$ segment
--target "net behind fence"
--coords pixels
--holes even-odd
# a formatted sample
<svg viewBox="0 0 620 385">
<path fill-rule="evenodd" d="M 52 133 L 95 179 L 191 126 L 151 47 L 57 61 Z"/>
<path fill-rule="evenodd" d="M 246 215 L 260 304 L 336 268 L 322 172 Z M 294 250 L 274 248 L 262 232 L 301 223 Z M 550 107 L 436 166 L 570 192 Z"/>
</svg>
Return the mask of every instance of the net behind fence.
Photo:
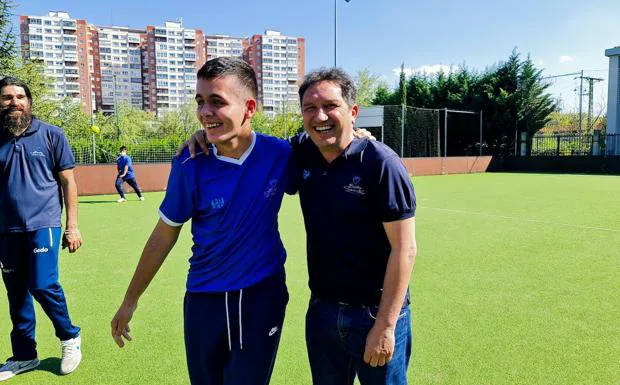
<svg viewBox="0 0 620 385">
<path fill-rule="evenodd" d="M 178 146 L 186 140 L 186 138 L 175 136 L 167 138 L 133 138 L 130 140 L 121 140 L 102 138 L 97 135 L 89 135 L 91 136 L 73 137 L 67 137 L 73 151 L 77 164 L 86 164 L 115 163 L 117 157 L 121 146 L 125 146 L 134 163 L 169 163 L 172 159 Z"/>
<path fill-rule="evenodd" d="M 383 116 L 375 115 L 373 126 L 364 126 L 364 124 L 356 124 L 357 127 L 368 129 L 375 137 L 393 149 L 396 153 L 405 157 L 428 157 L 439 156 L 440 114 L 440 110 L 423 109 L 408 107 L 403 108 L 400 106 L 383 106 Z"/>
</svg>

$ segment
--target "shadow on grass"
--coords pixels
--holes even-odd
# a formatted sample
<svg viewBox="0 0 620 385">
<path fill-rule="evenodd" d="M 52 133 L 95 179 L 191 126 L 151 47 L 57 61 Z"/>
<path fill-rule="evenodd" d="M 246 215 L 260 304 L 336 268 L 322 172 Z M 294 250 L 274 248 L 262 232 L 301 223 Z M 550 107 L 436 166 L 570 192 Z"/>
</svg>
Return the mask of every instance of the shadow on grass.
<svg viewBox="0 0 620 385">
<path fill-rule="evenodd" d="M 60 358 L 56 357 L 52 357 L 41 360 L 39 366 L 36 370 L 48 372 L 58 376 L 60 376 Z"/>
<path fill-rule="evenodd" d="M 110 204 L 112 203 L 117 204 L 117 202 L 115 201 L 104 201 L 90 200 L 84 201 L 86 200 L 80 200 L 79 203 L 92 204 Z"/>
</svg>

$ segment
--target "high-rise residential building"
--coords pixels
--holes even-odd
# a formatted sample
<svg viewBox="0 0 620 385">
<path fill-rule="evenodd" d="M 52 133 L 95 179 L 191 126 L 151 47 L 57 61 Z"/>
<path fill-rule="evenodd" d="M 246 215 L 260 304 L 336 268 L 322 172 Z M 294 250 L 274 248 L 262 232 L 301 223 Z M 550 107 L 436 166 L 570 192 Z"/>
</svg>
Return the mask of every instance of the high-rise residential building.
<svg viewBox="0 0 620 385">
<path fill-rule="evenodd" d="M 280 113 L 285 107 L 289 111 L 298 108 L 297 90 L 305 71 L 305 38 L 285 36 L 278 31 L 268 30 L 262 35 L 254 35 L 250 38 L 234 37 L 223 35 L 204 35 L 201 29 L 186 29 L 181 22 L 167 22 L 162 26 L 148 26 L 144 29 L 134 29 L 126 27 L 105 27 L 89 24 L 86 20 L 74 19 L 66 12 L 53 11 L 46 16 L 20 16 L 20 22 L 22 55 L 25 60 L 41 60 L 45 66 L 45 73 L 52 81 L 52 97 L 56 99 L 70 98 L 80 105 L 85 112 L 101 111 L 112 114 L 119 103 L 127 103 L 134 107 L 152 111 L 158 114 L 178 109 L 193 99 L 196 81 L 196 72 L 209 59 L 220 57 L 239 57 L 249 62 L 256 71 L 259 88 L 259 102 L 268 114 Z"/>
<path fill-rule="evenodd" d="M 69 97 L 86 107 L 89 102 L 88 98 L 80 99 L 82 91 L 81 86 L 88 88 L 88 66 L 85 65 L 87 53 L 84 44 L 87 36 L 80 36 L 79 39 L 82 44 L 78 44 L 78 23 L 80 23 L 80 32 L 83 33 L 83 21 L 71 18 L 67 12 L 49 12 L 47 16 L 20 16 L 20 25 L 22 55 L 25 60 L 41 60 L 45 66 L 45 74 L 52 82 L 52 98 L 59 99 Z"/>
<path fill-rule="evenodd" d="M 226 35 L 207 35 L 205 37 L 207 60 L 209 60 L 220 57 L 234 57 L 243 58 L 244 50 L 247 49 L 248 41 L 246 38 L 238 37 L 233 37 Z"/>
<path fill-rule="evenodd" d="M 143 75 L 145 95 L 145 107 L 152 111 L 161 112 L 178 109 L 194 98 L 197 70 L 206 62 L 205 39 L 202 31 L 198 29 L 185 29 L 180 22 L 167 22 L 161 27 L 147 26 L 144 40 L 143 61 Z"/>
<path fill-rule="evenodd" d="M 119 27 L 93 27 L 91 38 L 93 49 L 91 73 L 95 74 L 92 86 L 97 107 L 105 113 L 111 113 L 119 103 L 125 103 L 137 108 L 143 108 L 142 73 L 141 37 L 146 31 Z"/>
<path fill-rule="evenodd" d="M 305 39 L 301 37 L 294 37 L 282 35 L 279 31 L 267 30 L 263 35 L 253 35 L 249 40 L 248 46 L 245 52 L 245 58 L 253 67 L 256 71 L 259 89 L 259 98 L 264 111 L 269 114 L 281 113 L 285 107 L 288 111 L 299 109 L 298 97 L 297 93 L 305 72 Z"/>
</svg>

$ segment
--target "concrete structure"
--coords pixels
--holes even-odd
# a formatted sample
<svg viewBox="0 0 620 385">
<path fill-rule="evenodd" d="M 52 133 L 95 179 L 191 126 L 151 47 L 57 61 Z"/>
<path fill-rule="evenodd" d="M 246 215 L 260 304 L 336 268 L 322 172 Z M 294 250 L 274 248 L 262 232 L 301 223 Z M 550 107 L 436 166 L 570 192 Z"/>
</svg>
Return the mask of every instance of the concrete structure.
<svg viewBox="0 0 620 385">
<path fill-rule="evenodd" d="M 302 81 L 305 73 L 305 38 L 285 36 L 278 31 L 266 30 L 264 35 L 253 35 L 250 39 L 245 53 L 245 57 L 255 70 L 257 75 L 259 91 L 259 101 L 266 113 L 272 115 L 282 111 L 286 105 L 287 111 L 299 110 L 298 93 L 298 88 Z"/>
<path fill-rule="evenodd" d="M 608 95 L 607 122 L 607 134 L 617 134 L 612 137 L 608 136 L 606 147 L 606 155 L 620 155 L 620 140 L 618 140 L 620 133 L 620 46 L 605 50 L 605 54 L 609 59 Z"/>
</svg>

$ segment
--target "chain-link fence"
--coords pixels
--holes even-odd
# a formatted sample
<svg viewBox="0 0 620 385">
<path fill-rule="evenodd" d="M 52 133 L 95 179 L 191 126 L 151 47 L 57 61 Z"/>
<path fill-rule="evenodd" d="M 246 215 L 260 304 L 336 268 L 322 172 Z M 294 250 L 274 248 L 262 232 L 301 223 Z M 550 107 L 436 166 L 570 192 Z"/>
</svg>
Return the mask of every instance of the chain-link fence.
<svg viewBox="0 0 620 385">
<path fill-rule="evenodd" d="M 103 138 L 96 134 L 75 137 L 67 137 L 74 154 L 77 164 L 86 164 L 115 163 L 117 157 L 121 146 L 126 146 L 128 154 L 131 156 L 134 163 L 169 163 L 172 159 L 178 146 L 186 140 L 186 137 L 176 136 L 172 136 L 165 138 L 145 138 L 141 137 L 135 138 L 115 139 Z"/>
<path fill-rule="evenodd" d="M 480 155 L 480 143 L 485 148 L 481 135 L 480 115 L 478 112 L 420 108 L 397 105 L 389 106 L 374 106 L 360 109 L 360 114 L 356 121 L 356 127 L 367 129 L 378 139 L 390 147 L 402 157 L 427 157 Z"/>
</svg>

